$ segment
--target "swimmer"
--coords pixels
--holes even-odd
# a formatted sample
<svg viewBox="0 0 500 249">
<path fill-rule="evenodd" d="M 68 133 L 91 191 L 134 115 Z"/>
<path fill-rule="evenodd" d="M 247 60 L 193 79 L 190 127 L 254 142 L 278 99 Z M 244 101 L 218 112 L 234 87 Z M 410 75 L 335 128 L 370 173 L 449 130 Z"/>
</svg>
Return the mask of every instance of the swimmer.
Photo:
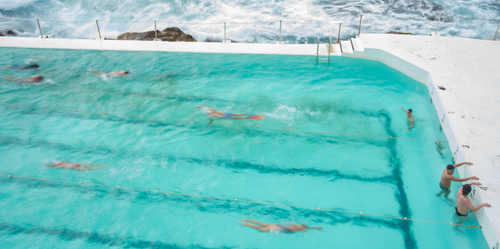
<svg viewBox="0 0 500 249">
<path fill-rule="evenodd" d="M 91 73 L 92 75 L 105 76 L 117 77 L 118 76 L 130 76 L 129 72 L 128 71 L 124 71 L 112 72 L 107 73 L 97 70 L 91 69 L 86 70 L 88 71 L 92 71 L 97 73 Z"/>
<path fill-rule="evenodd" d="M 0 66 L 1 69 L 20 70 L 35 70 L 39 68 L 40 66 L 37 64 L 28 64 L 26 65 L 10 65 Z"/>
<path fill-rule="evenodd" d="M 441 192 L 436 195 L 439 196 L 444 193 L 445 198 L 449 200 L 448 196 L 450 193 L 451 182 L 453 181 L 462 182 L 470 180 L 478 180 L 480 179 L 475 176 L 474 176 L 463 178 L 458 178 L 453 176 L 455 169 L 465 164 L 469 166 L 474 165 L 470 162 L 462 162 L 464 163 L 460 163 L 453 165 L 447 165 L 446 169 L 444 169 L 441 178 L 439 185 L 441 189 Z"/>
<path fill-rule="evenodd" d="M 51 164 L 44 164 L 51 168 L 59 168 L 77 170 L 84 171 L 91 170 L 95 170 L 94 166 L 100 165 L 102 164 L 87 164 L 75 163 L 71 163 L 67 161 L 55 161 Z"/>
<path fill-rule="evenodd" d="M 25 84 L 40 83 L 44 78 L 44 76 L 40 75 L 33 75 L 35 76 L 31 76 L 28 78 L 17 78 L 10 76 L 0 76 L 0 78 L 2 78 L 9 81 L 15 82 L 21 84 Z"/>
<path fill-rule="evenodd" d="M 265 116 L 261 115 L 250 115 L 246 114 L 230 113 L 226 113 L 220 112 L 210 107 L 201 105 L 203 106 L 196 106 L 191 108 L 201 108 L 202 112 L 210 117 L 210 121 L 209 124 L 212 123 L 214 118 L 225 119 L 250 119 L 263 120 Z"/>
<path fill-rule="evenodd" d="M 300 225 L 293 223 L 288 222 L 281 225 L 277 224 L 268 224 L 262 223 L 258 221 L 248 219 L 244 219 L 240 221 L 243 222 L 248 222 L 241 225 L 245 226 L 250 227 L 260 231 L 260 232 L 279 233 L 287 233 L 291 234 L 297 232 L 302 232 L 307 230 L 310 229 L 322 230 L 322 227 L 310 227 L 306 225 Z M 257 225 L 250 224 L 248 223 L 253 223 Z"/>
<path fill-rule="evenodd" d="M 491 205 L 487 203 L 483 203 L 477 206 L 473 206 L 468 198 L 467 198 L 469 193 L 471 192 L 471 185 L 475 185 L 478 186 L 482 185 L 482 184 L 478 182 L 474 182 L 472 183 L 463 185 L 462 188 L 459 189 L 457 193 L 457 205 L 455 208 L 455 214 L 460 218 L 462 218 L 461 222 L 465 221 L 467 218 L 468 213 L 469 209 L 475 212 L 484 207 L 491 207 Z"/>
<path fill-rule="evenodd" d="M 403 111 L 406 111 L 407 117 L 407 119 L 410 125 L 409 126 L 407 129 L 408 130 L 412 129 L 413 127 L 414 129 L 414 123 L 415 123 L 413 114 L 412 113 L 412 109 L 405 110 L 403 107 L 401 107 Z"/>
</svg>

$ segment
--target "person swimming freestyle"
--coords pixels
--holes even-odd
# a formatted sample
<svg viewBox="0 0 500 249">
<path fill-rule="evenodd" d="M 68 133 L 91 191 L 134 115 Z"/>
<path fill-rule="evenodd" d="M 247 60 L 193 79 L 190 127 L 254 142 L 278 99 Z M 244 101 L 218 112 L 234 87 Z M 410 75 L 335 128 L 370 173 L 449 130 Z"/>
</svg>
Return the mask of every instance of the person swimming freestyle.
<svg viewBox="0 0 500 249">
<path fill-rule="evenodd" d="M 265 116 L 261 115 L 251 115 L 240 113 L 242 114 L 236 113 L 224 113 L 207 106 L 202 105 L 200 106 L 196 106 L 191 108 L 200 108 L 202 112 L 210 117 L 210 121 L 209 124 L 212 123 L 214 118 L 225 119 L 248 119 L 263 120 Z"/>
<path fill-rule="evenodd" d="M 91 73 L 92 75 L 105 76 L 115 77 L 120 76 L 130 76 L 129 72 L 127 71 L 123 71 L 111 72 L 107 73 L 97 70 L 92 69 L 88 69 L 87 71 L 91 71 L 96 73 Z"/>
<path fill-rule="evenodd" d="M 0 76 L 0 78 L 2 78 L 9 81 L 15 82 L 21 84 L 27 84 L 40 83 L 44 78 L 44 76 L 42 75 L 33 75 L 35 76 L 31 76 L 28 78 L 18 78 L 10 76 Z"/>
<path fill-rule="evenodd" d="M 242 219 L 241 222 L 245 222 L 241 225 L 253 228 L 261 232 L 278 233 L 284 233 L 291 234 L 297 232 L 302 232 L 307 230 L 310 229 L 322 230 L 322 227 L 310 227 L 306 225 L 302 224 L 301 225 L 289 222 L 282 224 L 267 224 L 259 222 L 259 221 L 247 219 Z M 254 224 L 249 224 L 252 223 Z"/>
<path fill-rule="evenodd" d="M 89 164 L 75 163 L 71 163 L 68 161 L 53 161 L 53 163 L 49 164 L 44 164 L 50 168 L 56 168 L 69 169 L 83 171 L 93 170 L 97 169 L 95 167 L 103 164 Z"/>
<path fill-rule="evenodd" d="M 2 69 L 19 70 L 35 70 L 39 68 L 40 66 L 38 64 L 32 63 L 33 64 L 19 65 L 9 65 L 1 66 L 0 68 Z"/>
</svg>

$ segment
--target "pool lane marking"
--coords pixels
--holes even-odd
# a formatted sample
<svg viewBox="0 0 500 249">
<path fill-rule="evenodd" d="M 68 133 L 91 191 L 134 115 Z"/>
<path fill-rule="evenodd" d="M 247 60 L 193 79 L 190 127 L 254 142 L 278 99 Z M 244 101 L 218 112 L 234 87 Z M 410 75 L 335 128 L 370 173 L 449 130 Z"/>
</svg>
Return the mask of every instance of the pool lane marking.
<svg viewBox="0 0 500 249">
<path fill-rule="evenodd" d="M 257 201 L 247 200 L 243 200 L 236 198 L 228 198 L 222 197 L 206 196 L 195 194 L 190 194 L 171 192 L 164 191 L 143 189 L 127 187 L 107 185 L 102 184 L 79 182 L 60 180 L 41 178 L 7 175 L 0 174 L 0 176 L 5 176 L 9 178 L 15 178 L 46 181 L 67 183 L 83 185 L 96 186 L 110 188 L 114 188 L 131 190 L 145 192 L 149 192 L 183 196 L 196 197 L 210 199 L 216 199 L 230 201 L 234 201 L 252 203 L 267 205 L 277 205 L 296 208 L 317 210 L 331 212 L 336 212 L 354 214 L 371 216 L 375 217 L 388 218 L 409 221 L 416 221 L 432 223 L 466 227 L 470 229 L 471 228 L 482 228 L 481 226 L 469 225 L 458 224 L 450 222 L 451 223 L 436 221 L 410 218 L 386 215 L 373 214 L 367 213 L 332 209 L 328 209 L 317 207 L 312 207 L 293 205 L 278 203 L 263 202 Z"/>
<path fill-rule="evenodd" d="M 183 119 L 179 118 L 163 117 L 152 116 L 136 114 L 120 113 L 111 113 L 105 112 L 93 111 L 74 109 L 60 108 L 44 106 L 20 105 L 21 104 L 0 103 L 0 105 L 16 106 L 37 108 L 44 109 L 49 109 L 65 111 L 71 111 L 80 112 L 101 114 L 118 115 L 133 116 L 150 118 L 161 119 L 168 119 L 180 121 L 197 122 L 201 122 L 210 123 L 210 121 L 200 120 Z M 380 138 L 384 138 L 406 140 L 430 141 L 443 142 L 449 142 L 447 141 L 439 140 L 421 139 L 407 138 L 401 137 L 385 136 L 371 135 L 352 133 L 340 133 L 324 131 L 314 131 L 308 130 L 277 127 L 264 126 L 256 125 L 256 127 L 263 128 L 279 130 L 284 130 L 304 132 L 315 133 L 331 134 L 336 135 L 359 136 Z M 242 124 L 238 124 L 219 122 L 211 122 L 215 124 L 229 125 L 233 125 L 247 127 L 255 127 L 255 125 Z"/>
</svg>

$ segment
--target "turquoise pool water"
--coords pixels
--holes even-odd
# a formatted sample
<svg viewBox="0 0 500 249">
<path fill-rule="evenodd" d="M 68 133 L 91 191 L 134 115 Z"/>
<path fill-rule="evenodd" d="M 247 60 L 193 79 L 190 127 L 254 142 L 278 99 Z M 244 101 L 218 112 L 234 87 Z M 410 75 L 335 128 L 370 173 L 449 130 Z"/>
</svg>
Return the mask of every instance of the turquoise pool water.
<svg viewBox="0 0 500 249">
<path fill-rule="evenodd" d="M 448 146 L 437 147 L 435 140 L 446 140 L 425 86 L 380 62 L 333 56 L 331 64 L 316 63 L 316 57 L 298 56 L 48 50 L 1 48 L 5 64 L 30 63 L 29 57 L 42 57 L 52 62 L 41 62 L 41 72 L 1 70 L 1 76 L 27 77 L 34 74 L 44 74 L 48 84 L 22 85 L 0 80 L 0 102 L 20 105 L 0 105 L 0 174 L 42 178 L 227 198 L 402 217 L 442 222 L 453 222 L 454 202 L 437 196 L 440 173 L 453 160 Z M 455 228 L 449 225 L 284 206 L 205 198 L 37 180 L 10 178 L 0 176 L 0 239 L 6 248 L 17 247 L 97 248 L 104 247 L 221 248 L 488 248 L 480 229 Z M 207 105 L 222 111 L 264 115 L 266 120 L 216 120 L 252 126 L 241 126 L 145 117 L 26 107 L 21 104 L 114 113 L 123 113 L 206 121 L 207 117 L 193 106 Z M 265 234 L 239 224 L 244 217 L 268 223 L 294 222 L 323 227 L 323 231 L 311 231 L 293 234 Z M 45 167 L 54 160 L 105 164 L 95 171 L 77 171 Z M 87 68 L 108 71 L 130 70 L 132 78 L 104 78 L 87 74 Z M 414 129 L 407 131 L 407 121 L 401 106 L 413 109 L 417 121 Z M 294 129 L 381 136 L 375 137 L 303 132 Z M 460 184 L 452 184 L 450 198 L 454 199 Z M 467 225 L 479 225 L 471 213 Z M 418 140 L 389 139 L 388 136 Z"/>
</svg>

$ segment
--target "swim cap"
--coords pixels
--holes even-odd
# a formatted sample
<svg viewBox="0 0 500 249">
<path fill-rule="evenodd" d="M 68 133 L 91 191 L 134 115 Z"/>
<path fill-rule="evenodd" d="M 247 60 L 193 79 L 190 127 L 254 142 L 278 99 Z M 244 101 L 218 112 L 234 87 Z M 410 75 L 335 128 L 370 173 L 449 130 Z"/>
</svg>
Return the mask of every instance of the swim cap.
<svg viewBox="0 0 500 249">
<path fill-rule="evenodd" d="M 453 165 L 449 164 L 448 166 L 447 164 L 447 169 L 450 170 L 454 170 L 455 168 Z"/>
<path fill-rule="evenodd" d="M 463 192 L 463 195 L 466 195 L 470 193 L 471 191 L 471 186 L 469 184 L 465 184 L 464 186 L 463 184 L 463 190 L 462 188 Z"/>
</svg>

